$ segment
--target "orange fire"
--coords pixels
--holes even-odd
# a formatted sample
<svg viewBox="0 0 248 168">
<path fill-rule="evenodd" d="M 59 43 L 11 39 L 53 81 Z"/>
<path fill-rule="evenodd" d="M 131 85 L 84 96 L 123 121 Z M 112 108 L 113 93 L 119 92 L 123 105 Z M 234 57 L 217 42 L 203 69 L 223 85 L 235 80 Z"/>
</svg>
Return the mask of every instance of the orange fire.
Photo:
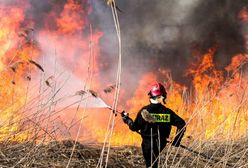
<svg viewBox="0 0 248 168">
<path fill-rule="evenodd" d="M 70 0 L 64 5 L 64 9 L 60 14 L 59 18 L 56 20 L 57 26 L 59 30 L 62 34 L 66 34 L 77 33 L 77 32 L 82 30 L 86 25 L 87 20 L 86 20 L 85 16 L 87 16 L 85 12 L 86 11 L 82 9 L 81 5 L 77 3 L 74 0 Z"/>
<path fill-rule="evenodd" d="M 80 78 L 84 80 L 93 80 L 91 79 L 85 79 L 86 75 L 81 74 L 94 73 L 97 71 L 97 56 L 99 52 L 98 45 L 98 41 L 102 34 L 101 32 L 95 31 L 88 25 L 87 16 L 89 11 L 87 6 L 81 5 L 78 1 L 68 0 L 61 12 L 54 4 L 54 9 L 48 15 L 43 28 L 35 29 L 36 23 L 26 16 L 26 10 L 31 6 L 25 0 L 15 5 L 9 5 L 2 3 L 0 11 L 1 18 L 0 21 L 1 25 L 0 30 L 0 40 L 1 48 L 0 55 L 1 59 L 0 63 L 1 83 L 1 97 L 5 97 L 0 102 L 0 106 L 2 111 L 0 120 L 1 124 L 0 130 L 1 134 L 0 140 L 8 139 L 21 141 L 33 136 L 33 130 L 37 127 L 44 132 L 48 133 L 51 129 L 40 121 L 51 120 L 47 113 L 51 108 L 40 107 L 39 103 L 47 97 L 42 95 L 48 95 L 48 89 L 42 89 L 42 83 L 39 89 L 33 86 L 40 82 L 37 80 L 38 70 L 44 71 L 43 66 L 37 62 L 42 62 L 41 55 L 45 53 L 44 51 L 52 45 L 58 48 L 51 48 L 57 51 L 58 55 L 63 62 L 67 67 L 72 69 L 75 74 Z M 53 81 L 54 77 L 50 76 L 46 81 L 42 81 L 48 86 L 51 87 L 55 86 Z M 98 86 L 92 81 L 91 87 Z M 91 67 L 89 73 L 89 62 Z M 36 121 L 38 116 L 40 120 Z M 52 86 L 49 82 L 53 82 Z M 37 116 L 35 118 L 32 113 Z M 44 114 L 41 114 L 41 109 Z M 75 70 L 73 66 L 77 67 Z M 88 26 L 86 31 L 86 26 Z"/>
<path fill-rule="evenodd" d="M 85 82 L 92 88 L 100 90 L 99 86 L 101 81 L 92 77 L 101 67 L 98 59 L 100 56 L 99 41 L 103 33 L 91 26 L 88 19 L 90 8 L 85 1 L 81 2 L 74 0 L 68 0 L 61 9 L 54 5 L 44 20 L 44 25 L 40 27 L 32 20 L 28 23 L 24 12 L 29 6 L 27 1 L 23 0 L 20 8 L 18 5 L 9 7 L 2 5 L 0 9 L 0 23 L 0 42 L 1 46 L 0 55 L 0 71 L 1 75 L 0 92 L 2 98 L 0 102 L 1 113 L 0 120 L 0 140 L 13 140 L 22 141 L 32 137 L 37 126 L 41 132 L 47 134 L 47 137 L 57 139 L 70 137 L 75 138 L 81 119 L 82 123 L 79 140 L 90 142 L 103 142 L 110 113 L 110 110 L 88 109 L 66 108 L 60 111 L 57 106 L 60 102 L 55 100 L 56 87 L 60 84 L 56 81 L 59 75 L 54 72 L 54 74 L 42 74 L 39 81 L 38 72 L 44 67 L 39 64 L 45 56 L 59 60 L 65 70 L 71 71 L 76 77 Z M 162 68 L 158 68 L 158 73 L 151 72 L 143 75 L 138 84 L 137 88 L 131 98 L 126 102 L 120 102 L 119 109 L 126 109 L 133 119 L 140 108 L 149 103 L 147 93 L 150 85 L 159 80 L 165 85 L 168 92 L 168 97 L 165 105 L 172 109 L 187 121 L 187 134 L 197 139 L 221 139 L 237 138 L 246 135 L 247 129 L 246 125 L 248 118 L 247 88 L 248 76 L 246 65 L 248 58 L 248 54 L 238 54 L 233 57 L 229 65 L 223 70 L 217 69 L 213 59 L 217 49 L 213 47 L 203 54 L 194 51 L 198 59 L 187 69 L 186 76 L 192 79 L 192 86 L 189 88 L 173 81 L 170 70 Z M 140 145 L 140 136 L 130 131 L 127 126 L 122 123 L 121 119 L 117 116 L 111 144 L 118 145 L 128 144 L 133 145 Z M 247 22 L 247 8 L 243 8 L 239 15 L 240 20 Z M 40 88 L 31 93 L 31 83 Z M 120 98 L 125 99 L 125 94 L 122 89 Z M 45 79 L 44 75 L 52 75 Z M 47 73 L 48 69 L 43 69 Z M 48 104 L 47 100 L 52 100 Z M 112 100 L 107 100 L 110 104 Z M 39 131 L 38 135 L 42 135 Z"/>
<path fill-rule="evenodd" d="M 242 7 L 244 8 L 240 11 L 239 16 L 240 20 L 243 21 L 248 22 L 248 11 L 247 7 Z"/>
<path fill-rule="evenodd" d="M 32 60 L 37 58 L 40 52 L 38 48 L 32 40 L 28 37 L 32 32 L 32 28 L 21 29 L 21 24 L 24 20 L 24 16 L 23 9 L 16 7 L 1 7 L 0 12 L 1 17 L 0 20 L 1 25 L 0 32 L 0 42 L 1 46 L 0 57 L 1 58 L 0 65 L 0 76 L 1 80 L 0 87 L 1 100 L 0 102 L 1 116 L 0 121 L 1 125 L 0 132 L 0 140 L 5 140 L 6 138 L 10 140 L 22 140 L 27 138 L 27 133 L 20 130 L 20 124 L 19 120 L 22 118 L 22 114 L 20 113 L 19 109 L 25 105 L 27 99 L 26 90 L 28 83 L 31 79 L 31 71 L 36 68 L 31 64 L 36 62 Z"/>
<path fill-rule="evenodd" d="M 216 139 L 221 140 L 231 138 L 239 138 L 246 135 L 247 124 L 246 123 L 248 119 L 247 116 L 248 105 L 247 98 L 247 85 L 248 83 L 247 72 L 242 71 L 242 64 L 248 60 L 248 54 L 234 56 L 230 64 L 226 68 L 226 72 L 228 72 L 230 76 L 224 77 L 224 71 L 217 70 L 213 62 L 213 57 L 216 49 L 210 49 L 207 53 L 202 56 L 202 58 L 198 64 L 193 64 L 188 70 L 187 75 L 192 76 L 193 87 L 193 91 L 174 82 L 171 78 L 168 71 L 160 71 L 160 76 L 164 77 L 168 92 L 168 99 L 166 105 L 185 119 L 188 124 L 186 134 L 195 138 L 206 139 Z M 145 75 L 143 79 L 140 82 L 139 89 L 136 90 L 134 97 L 130 100 L 129 105 L 131 106 L 130 111 L 137 111 L 144 105 L 148 103 L 147 96 L 144 92 L 149 84 L 157 79 L 153 73 Z"/>
</svg>

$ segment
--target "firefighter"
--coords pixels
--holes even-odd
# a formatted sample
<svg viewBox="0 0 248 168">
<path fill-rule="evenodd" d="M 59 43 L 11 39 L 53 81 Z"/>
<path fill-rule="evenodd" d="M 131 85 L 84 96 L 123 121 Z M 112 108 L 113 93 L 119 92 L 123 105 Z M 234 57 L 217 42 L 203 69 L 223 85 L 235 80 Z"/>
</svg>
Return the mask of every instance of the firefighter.
<svg viewBox="0 0 248 168">
<path fill-rule="evenodd" d="M 156 83 L 152 85 L 150 90 L 148 94 L 150 99 L 150 104 L 141 108 L 137 115 L 135 120 L 133 121 L 125 111 L 122 112 L 122 118 L 124 122 L 129 126 L 130 130 L 140 133 L 142 140 L 142 145 L 141 145 L 144 158 L 145 159 L 146 167 L 151 167 L 156 168 L 158 165 L 158 160 L 157 158 L 159 154 L 164 148 L 166 146 L 167 140 L 165 140 L 169 137 L 171 130 L 172 125 L 177 127 L 177 133 L 172 143 L 173 146 L 178 147 L 180 143 L 186 129 L 185 126 L 185 121 L 174 112 L 170 109 L 164 106 L 166 97 L 167 95 L 166 91 L 164 87 L 161 83 Z"/>
</svg>

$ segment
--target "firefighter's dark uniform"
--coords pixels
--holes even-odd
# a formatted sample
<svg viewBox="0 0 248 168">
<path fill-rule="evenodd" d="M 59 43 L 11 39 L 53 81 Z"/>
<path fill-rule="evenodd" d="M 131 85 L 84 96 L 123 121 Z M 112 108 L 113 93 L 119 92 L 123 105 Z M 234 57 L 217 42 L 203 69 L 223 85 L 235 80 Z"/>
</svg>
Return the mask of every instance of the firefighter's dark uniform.
<svg viewBox="0 0 248 168">
<path fill-rule="evenodd" d="M 159 154 L 163 149 L 166 145 L 166 139 L 169 137 L 171 130 L 172 125 L 177 127 L 177 134 L 172 144 L 173 145 L 178 147 L 180 143 L 185 131 L 185 121 L 170 109 L 159 103 L 160 104 L 151 104 L 144 107 L 139 111 L 136 118 L 133 123 L 133 121 L 129 117 L 125 120 L 124 118 L 124 122 L 128 124 L 130 129 L 133 131 L 140 131 L 142 138 L 142 150 L 144 158 L 146 163 L 146 167 L 150 167 L 152 162 L 153 164 L 154 162 L 153 167 L 157 167 L 157 161 L 154 163 L 155 160 Z M 146 109 L 155 119 L 156 117 L 156 122 L 152 123 L 147 122 L 142 116 L 142 110 L 143 110 Z M 153 157 L 151 157 L 151 153 L 153 153 Z"/>
</svg>

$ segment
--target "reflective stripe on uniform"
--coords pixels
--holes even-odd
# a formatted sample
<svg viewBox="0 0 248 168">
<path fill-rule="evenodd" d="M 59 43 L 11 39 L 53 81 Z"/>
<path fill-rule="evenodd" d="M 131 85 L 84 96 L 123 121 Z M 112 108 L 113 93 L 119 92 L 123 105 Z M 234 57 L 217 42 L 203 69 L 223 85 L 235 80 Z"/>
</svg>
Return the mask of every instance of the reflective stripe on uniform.
<svg viewBox="0 0 248 168">
<path fill-rule="evenodd" d="M 150 113 L 152 117 L 153 116 L 155 120 L 155 122 L 166 122 L 166 123 L 170 122 L 170 114 L 162 114 Z"/>
</svg>

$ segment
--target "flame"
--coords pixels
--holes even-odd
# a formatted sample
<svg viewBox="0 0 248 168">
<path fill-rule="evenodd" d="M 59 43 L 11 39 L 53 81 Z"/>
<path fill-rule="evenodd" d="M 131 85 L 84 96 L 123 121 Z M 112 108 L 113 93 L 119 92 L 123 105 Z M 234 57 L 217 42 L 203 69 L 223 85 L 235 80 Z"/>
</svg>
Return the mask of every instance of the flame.
<svg viewBox="0 0 248 168">
<path fill-rule="evenodd" d="M 247 87 L 248 81 L 246 76 L 242 74 L 242 64 L 246 64 L 248 59 L 247 54 L 240 54 L 233 57 L 231 62 L 225 69 L 229 74 L 231 76 L 224 77 L 224 71 L 216 70 L 213 59 L 216 49 L 210 48 L 208 52 L 202 55 L 202 59 L 195 64 L 192 64 L 188 69 L 186 74 L 192 76 L 192 80 L 194 91 L 173 81 L 168 70 L 160 70 L 159 78 L 164 80 L 168 92 L 168 96 L 166 106 L 170 108 L 187 121 L 188 125 L 186 134 L 203 140 L 210 139 L 214 139 L 221 140 L 230 138 L 235 139 L 246 135 L 247 110 L 248 106 L 247 97 Z M 148 97 L 144 91 L 148 92 L 147 86 L 149 86 L 151 82 L 157 81 L 158 77 L 156 77 L 154 73 L 147 73 L 139 83 L 139 87 L 134 94 L 134 96 L 129 102 L 130 107 L 131 105 L 130 111 L 136 111 L 148 103 Z"/>
<path fill-rule="evenodd" d="M 1 58 L 0 65 L 0 81 L 1 79 L 0 88 L 0 93 L 2 98 L 0 102 L 1 115 L 0 122 L 1 127 L 0 130 L 1 133 L 0 140 L 11 140 L 18 141 L 26 139 L 28 135 L 26 131 L 20 131 L 21 127 L 20 119 L 22 119 L 22 115 L 19 109 L 25 105 L 26 101 L 25 90 L 27 81 L 31 80 L 30 73 L 29 73 L 34 67 L 30 65 L 29 60 L 37 58 L 40 52 L 37 46 L 27 37 L 30 32 L 30 29 L 21 30 L 20 26 L 24 19 L 24 14 L 23 9 L 16 7 L 7 7 L 3 6 L 0 10 L 0 15 L 5 17 L 0 18 L 1 27 L 0 28 L 0 42 L 1 46 L 0 57 Z"/>
<path fill-rule="evenodd" d="M 41 124 L 39 120 L 37 123 L 33 117 L 29 118 L 32 113 L 36 113 L 37 109 L 33 107 L 32 103 L 39 104 L 39 101 L 33 98 L 37 96 L 38 91 L 31 91 L 32 80 L 37 83 L 37 71 L 44 71 L 43 67 L 39 64 L 41 53 L 43 54 L 51 48 L 52 44 L 58 45 L 58 53 L 64 53 L 59 55 L 60 59 L 64 60 L 63 64 L 72 70 L 75 67 L 79 67 L 73 72 L 79 77 L 85 80 L 86 76 L 81 74 L 87 74 L 89 70 L 89 61 L 96 72 L 97 70 L 97 57 L 99 54 L 98 42 L 103 33 L 89 28 L 87 19 L 90 9 L 86 1 L 79 2 L 74 0 L 68 0 L 64 5 L 62 10 L 58 9 L 56 5 L 53 5 L 54 10 L 47 14 L 44 23 L 41 27 L 37 26 L 34 20 L 30 19 L 26 13 L 27 9 L 30 8 L 29 2 L 25 0 L 14 5 L 11 2 L 9 5 L 1 4 L 0 15 L 2 16 L 0 20 L 0 39 L 1 49 L 0 54 L 1 92 L 1 97 L 5 97 L 0 101 L 1 115 L 0 122 L 1 126 L 0 130 L 1 134 L 0 141 L 5 139 L 10 140 L 21 141 L 33 136 L 35 127 L 47 127 L 46 124 Z M 47 119 L 47 114 L 40 114 L 40 120 Z M 85 61 L 91 55 L 91 60 Z M 92 81 L 93 88 L 96 84 Z M 28 108 L 33 109 L 26 112 Z"/>
<path fill-rule="evenodd" d="M 62 34 L 67 34 L 76 33 L 81 30 L 86 26 L 87 20 L 85 10 L 83 10 L 81 5 L 75 1 L 73 0 L 69 0 L 64 6 L 64 8 L 60 15 L 56 20 L 57 26 L 59 30 Z"/>
<path fill-rule="evenodd" d="M 100 79 L 92 79 L 93 74 L 97 73 L 101 65 L 99 61 L 100 55 L 99 41 L 104 34 L 91 24 L 88 17 L 92 9 L 87 1 L 67 0 L 62 7 L 55 3 L 51 6 L 51 10 L 43 15 L 42 25 L 27 17 L 26 9 L 31 8 L 27 0 L 23 0 L 19 5 L 1 5 L 0 12 L 0 47 L 0 74 L 0 95 L 5 98 L 0 101 L 1 114 L 0 119 L 0 141 L 8 139 L 17 141 L 30 140 L 34 133 L 32 130 L 38 125 L 44 128 L 43 132 L 50 134 L 46 136 L 55 136 L 54 130 L 59 130 L 64 135 L 57 138 L 76 137 L 80 121 L 83 119 L 79 140 L 102 143 L 105 135 L 109 116 L 111 111 L 107 110 L 93 109 L 84 110 L 72 108 L 63 111 L 52 119 L 48 115 L 57 110 L 55 103 L 44 110 L 39 106 L 32 109 L 32 104 L 45 105 L 44 100 L 34 100 L 34 96 L 44 96 L 37 93 L 27 94 L 30 82 L 39 75 L 36 62 L 32 64 L 31 60 L 39 63 L 45 54 L 49 57 L 57 58 L 66 70 L 70 71 L 81 80 L 90 83 L 91 88 L 96 88 L 100 90 Z M 155 81 L 159 81 L 165 85 L 168 92 L 168 97 L 165 105 L 170 108 L 187 121 L 188 125 L 186 134 L 199 139 L 212 139 L 225 140 L 229 138 L 237 138 L 246 135 L 247 113 L 248 109 L 247 96 L 247 68 L 245 68 L 248 58 L 248 54 L 238 54 L 233 57 L 229 65 L 223 70 L 217 69 L 213 60 L 217 47 L 212 47 L 206 53 L 200 54 L 197 50 L 193 51 L 196 61 L 190 65 L 184 74 L 193 80 L 191 88 L 175 82 L 172 78 L 170 70 L 160 67 L 157 72 L 150 72 L 144 75 L 139 81 L 137 87 L 132 96 L 128 101 L 120 103 L 120 109 L 127 109 L 133 119 L 142 106 L 149 104 L 149 100 L 147 95 L 149 88 Z M 141 139 L 139 135 L 130 131 L 117 115 L 114 133 L 111 141 L 113 145 L 139 145 Z M 26 113 L 27 109 L 31 113 L 42 111 L 41 115 L 28 124 L 19 121 L 28 118 Z M 52 84 L 47 84 L 49 88 L 44 89 L 45 94 L 50 95 L 46 91 L 60 84 L 55 77 L 48 77 Z M 247 10 L 245 6 L 239 14 L 239 19 L 243 22 L 247 22 Z M 126 100 L 125 90 L 121 90 L 121 99 Z M 54 67 L 49 67 L 44 71 L 49 74 L 49 69 Z M 76 121 L 70 126 L 72 120 Z"/>
<path fill-rule="evenodd" d="M 46 20 L 46 25 L 45 29 L 39 32 L 38 38 L 40 42 L 44 47 L 44 52 L 56 49 L 57 52 L 62 54 L 56 55 L 63 63 L 64 66 L 73 71 L 73 73 L 84 81 L 87 75 L 81 75 L 83 74 L 87 74 L 89 66 L 92 66 L 94 71 L 93 73 L 97 73 L 98 69 L 98 58 L 100 50 L 98 45 L 99 41 L 103 34 L 102 32 L 95 30 L 89 25 L 88 16 L 90 12 L 90 7 L 88 7 L 86 1 L 79 2 L 74 0 L 68 0 L 64 5 L 62 11 L 57 11 L 57 7 L 53 5 L 54 9 L 48 14 L 48 18 L 52 18 L 52 20 Z M 95 88 L 98 82 L 93 82 Z M 49 41 L 49 43 L 46 42 Z"/>
<path fill-rule="evenodd" d="M 0 35 L 0 39 L 1 49 L 0 54 L 2 60 L 9 48 L 11 48 L 16 45 L 16 33 L 15 33 L 19 28 L 20 23 L 23 21 L 23 11 L 18 8 L 1 8 L 0 11 L 0 15 L 3 16 L 8 15 L 5 17 L 1 17 L 0 20 L 1 24 Z M 5 67 L 2 61 L 0 65 L 0 70 L 2 71 Z"/>
<path fill-rule="evenodd" d="M 239 18 L 241 21 L 248 22 L 248 11 L 247 7 L 242 7 L 244 8 L 240 11 L 239 16 Z"/>
<path fill-rule="evenodd" d="M 223 72 L 221 71 L 216 70 L 213 61 L 213 57 L 216 50 L 217 49 L 213 48 L 208 50 L 208 52 L 202 56 L 202 59 L 200 63 L 195 65 L 192 65 L 188 70 L 185 75 L 189 75 L 193 77 L 193 80 L 192 80 L 196 94 L 198 94 L 197 97 L 201 99 L 205 96 L 203 95 L 213 92 L 213 95 L 220 86 L 224 79 L 223 74 Z"/>
</svg>

